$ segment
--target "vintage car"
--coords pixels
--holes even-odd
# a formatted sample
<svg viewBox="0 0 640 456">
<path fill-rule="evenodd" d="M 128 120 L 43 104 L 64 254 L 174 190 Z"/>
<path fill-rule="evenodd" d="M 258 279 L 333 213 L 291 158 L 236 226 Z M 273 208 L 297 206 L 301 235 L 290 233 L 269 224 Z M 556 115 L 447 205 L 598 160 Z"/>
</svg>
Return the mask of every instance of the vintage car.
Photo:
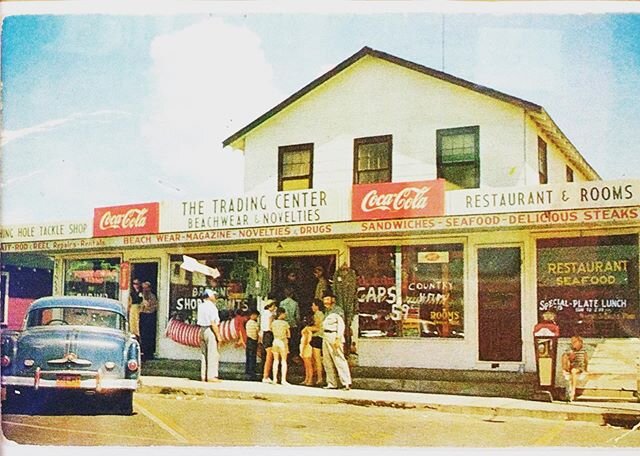
<svg viewBox="0 0 640 456">
<path fill-rule="evenodd" d="M 140 349 L 138 341 L 128 331 L 126 312 L 121 303 L 111 299 L 95 297 L 64 296 L 41 298 L 33 302 L 28 309 L 21 331 L 3 331 L 1 338 L 1 353 L 0 357 L 2 394 L 7 403 L 34 400 L 41 394 L 74 392 L 103 398 L 113 405 L 119 413 L 132 414 L 133 391 L 137 388 L 140 374 Z"/>
</svg>

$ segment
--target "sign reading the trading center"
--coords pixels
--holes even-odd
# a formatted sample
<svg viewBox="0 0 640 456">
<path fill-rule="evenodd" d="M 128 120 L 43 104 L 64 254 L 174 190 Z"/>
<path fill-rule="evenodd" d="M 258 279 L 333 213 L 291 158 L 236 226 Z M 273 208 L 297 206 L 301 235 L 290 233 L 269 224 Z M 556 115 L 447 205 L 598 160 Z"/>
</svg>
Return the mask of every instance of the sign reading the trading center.
<svg viewBox="0 0 640 456">
<path fill-rule="evenodd" d="M 334 190 L 309 189 L 309 190 L 286 191 L 270 194 L 243 195 L 244 196 L 170 202 L 162 203 L 160 228 L 162 232 L 196 231 L 233 228 L 260 227 L 268 227 L 288 225 L 313 224 L 331 221 L 348 221 L 348 209 L 344 191 Z"/>
</svg>

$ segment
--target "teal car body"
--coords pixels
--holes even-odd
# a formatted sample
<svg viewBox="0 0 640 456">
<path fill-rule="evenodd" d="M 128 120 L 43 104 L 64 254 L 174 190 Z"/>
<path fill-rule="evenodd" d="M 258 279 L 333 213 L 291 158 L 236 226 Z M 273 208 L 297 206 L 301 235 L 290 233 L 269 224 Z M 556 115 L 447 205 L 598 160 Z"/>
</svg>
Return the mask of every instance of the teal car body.
<svg viewBox="0 0 640 456">
<path fill-rule="evenodd" d="M 2 367 L 1 383 L 3 391 L 3 399 L 12 400 L 22 397 L 32 397 L 39 391 L 73 391 L 93 395 L 99 395 L 113 401 L 120 411 L 131 414 L 133 394 L 138 385 L 140 373 L 140 345 L 128 330 L 126 312 L 120 301 L 96 297 L 62 296 L 40 298 L 32 303 L 28 310 L 21 331 L 6 331 L 1 334 L 1 352 L 0 363 Z"/>
</svg>

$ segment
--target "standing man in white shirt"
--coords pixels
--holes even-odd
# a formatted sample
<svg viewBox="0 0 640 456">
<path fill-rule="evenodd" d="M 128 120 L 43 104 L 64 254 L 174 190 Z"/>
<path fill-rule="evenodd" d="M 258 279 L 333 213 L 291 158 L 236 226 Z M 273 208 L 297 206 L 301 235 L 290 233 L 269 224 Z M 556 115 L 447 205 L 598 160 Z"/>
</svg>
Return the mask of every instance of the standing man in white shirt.
<svg viewBox="0 0 640 456">
<path fill-rule="evenodd" d="M 337 382 L 338 378 L 344 389 L 348 391 L 351 387 L 352 380 L 348 364 L 344 354 L 345 332 L 344 312 L 341 307 L 335 306 L 335 297 L 330 292 L 323 297 L 323 301 L 326 311 L 326 315 L 323 321 L 322 326 L 324 335 L 323 340 L 322 353 L 327 383 L 324 389 L 336 389 L 338 384 Z"/>
<path fill-rule="evenodd" d="M 206 289 L 204 293 L 206 298 L 199 305 L 197 311 L 197 323 L 201 328 L 200 338 L 201 358 L 201 380 L 207 382 L 216 382 L 220 381 L 218 377 L 219 373 L 219 360 L 218 341 L 221 340 L 219 327 L 220 321 L 219 313 L 216 305 L 216 301 L 219 293 L 211 289 Z"/>
</svg>

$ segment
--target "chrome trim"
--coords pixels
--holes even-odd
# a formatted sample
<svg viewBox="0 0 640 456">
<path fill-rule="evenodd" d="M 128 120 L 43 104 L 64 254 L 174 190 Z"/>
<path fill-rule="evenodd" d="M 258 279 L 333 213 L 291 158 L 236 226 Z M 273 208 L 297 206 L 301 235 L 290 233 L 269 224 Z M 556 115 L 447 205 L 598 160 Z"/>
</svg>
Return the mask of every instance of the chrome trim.
<svg viewBox="0 0 640 456">
<path fill-rule="evenodd" d="M 38 390 L 39 388 L 40 383 L 41 379 L 41 368 L 39 367 L 37 367 L 35 371 L 33 385 L 35 390 Z"/>
<path fill-rule="evenodd" d="M 135 390 L 138 385 L 138 379 L 111 379 L 102 377 L 99 382 L 95 379 L 89 379 L 81 380 L 79 388 L 63 388 L 57 385 L 55 380 L 39 379 L 38 388 L 61 389 L 71 390 L 75 389 L 90 390 L 95 390 L 99 391 L 113 389 L 120 389 Z M 34 377 L 3 376 L 2 379 L 2 387 L 11 386 L 21 386 L 34 388 Z"/>
<path fill-rule="evenodd" d="M 89 366 L 92 364 L 90 360 L 79 359 L 75 353 L 68 353 L 62 358 L 58 359 L 48 360 L 48 364 L 63 364 L 70 363 L 82 366 Z"/>
</svg>

